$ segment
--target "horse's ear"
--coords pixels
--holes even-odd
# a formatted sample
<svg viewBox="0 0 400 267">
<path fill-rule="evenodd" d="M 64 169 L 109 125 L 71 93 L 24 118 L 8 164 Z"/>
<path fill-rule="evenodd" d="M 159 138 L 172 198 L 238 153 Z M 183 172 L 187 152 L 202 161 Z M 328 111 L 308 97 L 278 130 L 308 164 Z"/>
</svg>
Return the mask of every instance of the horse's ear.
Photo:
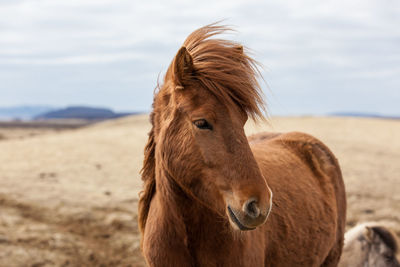
<svg viewBox="0 0 400 267">
<path fill-rule="evenodd" d="M 366 225 L 365 230 L 366 228 L 365 237 L 368 242 L 371 242 L 372 241 L 374 236 L 374 232 L 372 228 L 368 226 L 367 227 Z"/>
<path fill-rule="evenodd" d="M 185 83 L 190 80 L 194 71 L 193 62 L 192 58 L 188 51 L 187 51 L 186 47 L 181 47 L 174 59 L 173 66 L 174 81 L 175 83 L 176 89 L 184 89 Z"/>
</svg>

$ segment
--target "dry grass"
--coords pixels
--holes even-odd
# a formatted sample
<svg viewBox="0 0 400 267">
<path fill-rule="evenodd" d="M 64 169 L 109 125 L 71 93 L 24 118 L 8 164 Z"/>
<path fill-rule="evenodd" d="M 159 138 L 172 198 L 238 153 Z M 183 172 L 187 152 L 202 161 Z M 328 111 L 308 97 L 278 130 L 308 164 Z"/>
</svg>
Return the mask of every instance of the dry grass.
<svg viewBox="0 0 400 267">
<path fill-rule="evenodd" d="M 106 122 L 75 130 L 38 132 L 35 136 L 28 133 L 33 129 L 20 129 L 18 134 L 24 138 L 10 138 L 14 133 L 0 131 L 3 137 L 0 142 L 0 266 L 145 266 L 139 250 L 139 238 L 136 220 L 137 199 L 141 184 L 138 172 L 142 162 L 142 152 L 150 126 L 147 116 L 134 116 Z M 367 220 L 384 221 L 400 232 L 400 121 L 375 119 L 298 117 L 300 118 L 273 118 L 270 126 L 263 124 L 256 126 L 250 123 L 245 127 L 248 134 L 264 130 L 283 131 L 302 131 L 310 133 L 327 143 L 339 159 L 344 175 L 348 196 L 348 226 Z"/>
<path fill-rule="evenodd" d="M 94 123 L 91 121 L 75 119 L 53 119 L 55 120 L 37 121 L 0 121 L 0 140 L 13 139 L 21 139 L 28 138 L 39 135 L 61 131 L 68 129 L 74 129 Z"/>
</svg>

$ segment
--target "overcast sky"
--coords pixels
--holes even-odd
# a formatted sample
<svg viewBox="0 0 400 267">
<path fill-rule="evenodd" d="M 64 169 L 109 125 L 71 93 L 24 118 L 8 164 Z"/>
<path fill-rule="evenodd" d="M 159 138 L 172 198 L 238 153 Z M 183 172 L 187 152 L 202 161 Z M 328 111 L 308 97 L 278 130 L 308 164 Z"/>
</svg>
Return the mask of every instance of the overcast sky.
<svg viewBox="0 0 400 267">
<path fill-rule="evenodd" d="M 161 77 L 186 36 L 198 27 L 223 19 L 225 24 L 234 25 L 238 32 L 228 37 L 252 49 L 255 58 L 265 66 L 264 76 L 269 88 L 264 88 L 272 114 L 323 114 L 340 111 L 370 112 L 391 115 L 400 115 L 400 0 L 299 1 L 295 0 L 263 1 L 235 0 L 220 1 L 212 0 L 193 1 L 78 0 L 0 0 L 0 107 L 24 104 L 62 106 L 80 104 L 111 107 L 117 110 L 150 110 L 153 92 L 159 73 Z"/>
</svg>

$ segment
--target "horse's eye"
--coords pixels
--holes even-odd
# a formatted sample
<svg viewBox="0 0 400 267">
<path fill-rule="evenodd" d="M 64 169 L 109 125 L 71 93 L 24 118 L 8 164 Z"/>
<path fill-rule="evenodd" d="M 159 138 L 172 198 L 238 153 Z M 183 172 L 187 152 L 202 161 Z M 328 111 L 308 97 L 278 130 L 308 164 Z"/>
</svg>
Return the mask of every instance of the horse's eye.
<svg viewBox="0 0 400 267">
<path fill-rule="evenodd" d="M 206 129 L 211 130 L 213 129 L 212 125 L 208 123 L 205 119 L 198 119 L 200 120 L 196 120 L 192 123 L 198 128 L 201 129 Z"/>
<path fill-rule="evenodd" d="M 383 256 L 387 261 L 392 261 L 394 259 L 394 255 L 389 253 L 384 253 Z"/>
</svg>

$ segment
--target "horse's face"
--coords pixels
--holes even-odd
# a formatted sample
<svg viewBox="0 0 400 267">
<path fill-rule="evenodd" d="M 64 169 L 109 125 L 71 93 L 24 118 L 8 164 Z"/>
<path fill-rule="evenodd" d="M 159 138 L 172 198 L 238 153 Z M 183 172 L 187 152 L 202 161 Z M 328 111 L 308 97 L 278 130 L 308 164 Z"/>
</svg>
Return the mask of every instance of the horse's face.
<svg viewBox="0 0 400 267">
<path fill-rule="evenodd" d="M 400 267 L 400 263 L 393 251 L 384 244 L 382 243 L 375 243 L 371 248 L 370 252 L 368 255 L 368 260 L 369 266 L 390 267 Z"/>
<path fill-rule="evenodd" d="M 226 213 L 232 226 L 236 229 L 245 230 L 251 230 L 265 222 L 271 208 L 272 194 L 260 170 L 252 153 L 244 131 L 244 125 L 247 120 L 247 114 L 236 105 L 229 106 L 225 103 L 222 103 L 199 82 L 195 80 L 191 81 L 186 79 L 183 87 L 180 80 L 175 81 L 171 102 L 172 103 L 170 125 L 164 129 L 164 143 L 168 143 L 169 154 L 168 159 L 169 170 L 180 185 L 184 187 L 202 202 L 214 209 Z M 178 72 L 188 67 L 176 66 Z M 179 73 L 174 75 L 183 75 Z"/>
<path fill-rule="evenodd" d="M 400 267 L 398 256 L 399 256 L 398 246 L 398 242 L 394 235 L 386 227 L 373 225 L 364 224 L 366 225 L 360 225 L 347 232 L 345 238 L 345 244 L 343 250 L 341 261 L 339 266 L 368 266 L 391 267 Z"/>
<path fill-rule="evenodd" d="M 398 254 L 398 246 L 397 241 L 392 233 L 388 231 L 385 227 L 377 226 L 367 228 L 368 232 L 365 236 L 365 246 L 369 249 L 368 258 L 368 262 L 370 266 L 393 267 L 400 267 L 400 264 L 396 254 Z"/>
<path fill-rule="evenodd" d="M 207 184 L 211 184 L 217 188 L 224 200 L 224 207 L 232 225 L 241 230 L 247 230 L 252 229 L 265 222 L 268 213 L 270 209 L 270 201 L 271 194 L 264 178 L 261 173 L 252 153 L 244 131 L 244 125 L 247 120 L 247 115 L 239 110 L 235 106 L 229 109 L 219 102 L 209 92 L 201 90 L 194 99 L 203 99 L 202 104 L 192 110 L 188 109 L 186 115 L 187 122 L 186 127 L 190 128 L 195 153 L 201 155 L 201 161 L 203 178 Z M 188 100 L 187 96 L 182 98 Z"/>
</svg>

